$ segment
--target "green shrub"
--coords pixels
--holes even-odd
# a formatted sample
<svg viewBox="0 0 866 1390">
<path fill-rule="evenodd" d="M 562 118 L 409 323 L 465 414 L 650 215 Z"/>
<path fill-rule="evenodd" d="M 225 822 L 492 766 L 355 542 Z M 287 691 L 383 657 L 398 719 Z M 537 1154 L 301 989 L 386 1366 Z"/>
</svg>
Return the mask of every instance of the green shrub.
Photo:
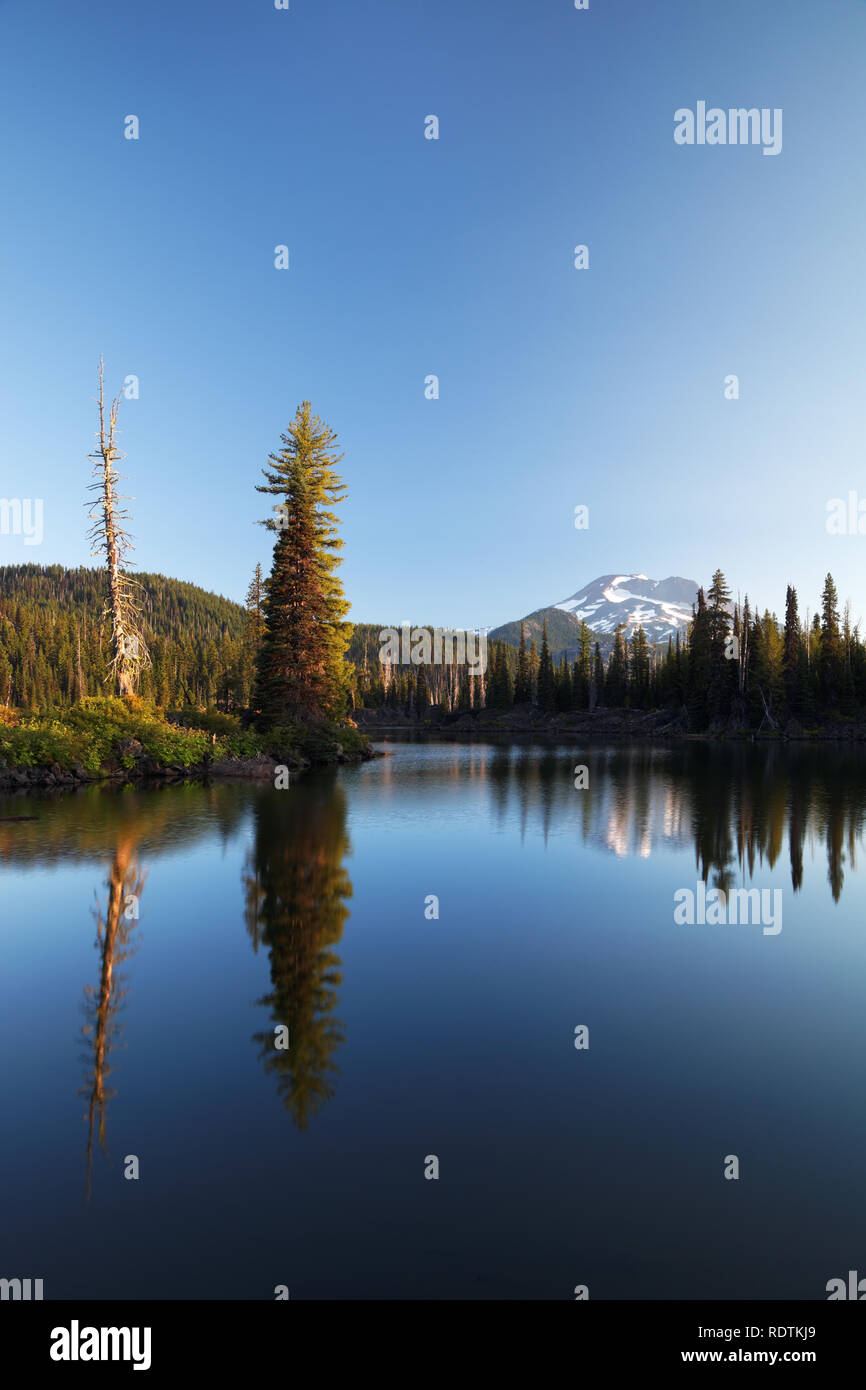
<svg viewBox="0 0 866 1390">
<path fill-rule="evenodd" d="M 94 697 L 71 707 L 22 718 L 15 727 L 0 727 L 0 758 L 15 767 L 58 765 L 69 772 L 78 762 L 90 773 L 97 773 L 108 764 L 118 764 L 130 770 L 135 764 L 135 754 L 120 747 L 126 740 L 138 740 L 144 754 L 163 764 L 188 766 L 202 761 L 211 748 L 211 738 L 205 731 L 184 729 L 168 724 L 160 713 L 139 701 Z"/>
<path fill-rule="evenodd" d="M 205 710 L 185 706 L 183 709 L 168 712 L 168 719 L 188 728 L 203 730 L 210 733 L 215 733 L 219 736 L 228 735 L 243 730 L 239 717 L 213 708 Z"/>
<path fill-rule="evenodd" d="M 315 763 L 333 761 L 336 755 L 336 745 L 340 745 L 345 752 L 361 752 L 369 748 L 369 740 L 352 726 L 329 723 L 305 724 L 288 721 L 275 726 L 262 736 L 265 751 L 270 755 L 279 758 L 292 754 L 300 754 Z"/>
<path fill-rule="evenodd" d="M 189 767 L 210 760 L 268 755 L 281 759 L 299 754 L 314 762 L 333 761 L 338 743 L 349 753 L 369 748 L 368 740 L 353 727 L 333 724 L 308 725 L 286 722 L 264 733 L 242 726 L 239 718 L 216 711 L 182 711 L 183 723 L 170 722 L 160 710 L 137 699 L 94 697 L 68 708 L 22 717 L 15 723 L 0 722 L 0 760 L 13 767 L 46 767 L 55 763 L 68 772 L 80 763 L 91 775 L 119 766 L 131 771 L 137 761 L 136 751 L 124 746 L 132 739 L 139 743 L 143 753 L 161 766 Z"/>
</svg>

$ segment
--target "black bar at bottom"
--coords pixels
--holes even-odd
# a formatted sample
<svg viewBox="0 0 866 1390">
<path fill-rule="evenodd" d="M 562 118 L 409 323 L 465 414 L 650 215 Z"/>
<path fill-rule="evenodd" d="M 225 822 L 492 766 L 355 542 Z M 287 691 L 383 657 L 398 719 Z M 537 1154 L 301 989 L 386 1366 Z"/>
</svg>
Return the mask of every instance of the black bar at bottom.
<svg viewBox="0 0 866 1390">
<path fill-rule="evenodd" d="M 500 1362 L 519 1375 L 515 1358 L 535 1358 L 537 1375 L 559 1353 L 576 1372 L 591 1361 L 597 1370 L 658 1370 L 705 1365 L 805 1365 L 825 1375 L 857 1363 L 866 1333 L 866 1312 L 840 1302 L 756 1302 L 576 1301 L 569 1306 L 550 1302 L 344 1302 L 289 1301 L 279 1302 L 69 1302 L 3 1302 L 0 1306 L 3 1364 L 56 1377 L 136 1374 L 158 1379 L 165 1374 L 248 1374 L 266 1368 L 307 1373 L 321 1363 L 331 1376 L 341 1360 L 356 1371 L 399 1370 L 411 1383 L 417 1373 L 426 1381 L 441 1361 L 444 1376 L 454 1379 L 461 1347 L 486 1362 L 488 1373 Z"/>
</svg>

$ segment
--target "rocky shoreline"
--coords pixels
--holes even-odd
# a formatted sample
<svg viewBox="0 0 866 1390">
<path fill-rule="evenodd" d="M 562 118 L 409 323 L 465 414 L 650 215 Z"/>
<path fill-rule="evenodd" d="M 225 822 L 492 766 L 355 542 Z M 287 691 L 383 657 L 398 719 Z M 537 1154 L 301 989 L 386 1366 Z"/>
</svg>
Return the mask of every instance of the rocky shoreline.
<svg viewBox="0 0 866 1390">
<path fill-rule="evenodd" d="M 792 718 L 777 729 L 751 730 L 735 720 L 709 731 L 691 732 L 686 711 L 595 710 L 552 714 L 527 706 L 503 712 L 484 710 L 427 718 L 385 707 L 352 711 L 352 723 L 367 738 L 393 733 L 417 733 L 457 738 L 467 735 L 507 738 L 535 737 L 618 742 L 684 741 L 781 742 L 866 742 L 866 723 L 853 722 L 809 730 Z M 226 781 L 274 782 L 279 767 L 287 768 L 291 780 L 313 767 L 354 764 L 379 756 L 371 746 L 347 750 L 336 740 L 313 758 L 296 750 L 277 757 L 264 754 L 231 758 L 208 758 L 192 764 L 163 764 L 146 754 L 139 741 L 130 738 L 117 746 L 114 757 L 94 772 L 77 763 L 70 769 L 57 764 L 16 767 L 0 763 L 0 792 L 79 787 L 94 784 L 125 785 Z"/>
<path fill-rule="evenodd" d="M 670 740 L 786 742 L 791 741 L 866 741 L 866 723 L 858 722 L 832 724 L 819 729 L 806 729 L 797 719 L 789 719 L 775 729 L 753 730 L 736 718 L 705 731 L 691 731 L 687 710 L 606 710 L 548 713 L 531 705 L 507 711 L 478 710 L 439 717 L 423 717 L 386 707 L 354 710 L 352 717 L 358 728 L 369 736 L 379 733 L 416 732 L 449 736 L 463 734 L 554 737 L 565 736 L 589 740 L 633 741 Z"/>
<path fill-rule="evenodd" d="M 14 768 L 0 764 L 0 790 L 71 788 L 95 784 L 120 785 L 146 783 L 170 784 L 187 782 L 238 781 L 274 782 L 277 768 L 286 767 L 292 779 L 313 767 L 357 763 L 376 756 L 375 751 L 347 751 L 337 742 L 327 756 L 314 760 L 299 753 L 289 753 L 279 758 L 262 755 L 251 757 L 209 759 L 186 766 L 179 764 L 163 765 L 145 754 L 137 740 L 130 740 L 118 750 L 118 759 L 106 764 L 96 772 L 88 771 L 79 762 L 71 769 L 64 769 L 59 764 Z"/>
</svg>

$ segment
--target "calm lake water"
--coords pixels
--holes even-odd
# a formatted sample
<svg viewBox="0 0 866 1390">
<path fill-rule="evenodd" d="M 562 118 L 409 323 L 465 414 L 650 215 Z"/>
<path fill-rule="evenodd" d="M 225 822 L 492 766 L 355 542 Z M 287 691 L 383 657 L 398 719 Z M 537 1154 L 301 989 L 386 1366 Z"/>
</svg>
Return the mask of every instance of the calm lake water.
<svg viewBox="0 0 866 1390">
<path fill-rule="evenodd" d="M 825 1298 L 828 1279 L 866 1268 L 866 926 L 863 857 L 866 761 L 858 749 L 753 747 L 587 748 L 393 741 L 385 757 L 361 767 L 306 776 L 288 790 L 228 785 L 0 797 L 0 826 L 0 946 L 2 1074 L 0 1277 L 44 1278 L 45 1298 L 269 1298 L 284 1284 L 293 1298 L 571 1298 L 582 1283 L 594 1298 Z M 711 887 L 781 890 L 781 931 L 752 922 L 684 925 L 674 921 L 676 891 Z M 439 1158 L 439 1180 L 424 1178 L 429 1155 Z M 574 788 L 576 765 L 587 766 L 589 787 Z M 288 1050 L 274 1047 L 278 1025 L 289 1028 Z M 730 1155 L 739 1158 L 739 1179 L 723 1176 Z M 574 1047 L 579 1026 L 589 1028 L 588 1049 Z M 139 1179 L 123 1177 L 135 1154 Z"/>
</svg>

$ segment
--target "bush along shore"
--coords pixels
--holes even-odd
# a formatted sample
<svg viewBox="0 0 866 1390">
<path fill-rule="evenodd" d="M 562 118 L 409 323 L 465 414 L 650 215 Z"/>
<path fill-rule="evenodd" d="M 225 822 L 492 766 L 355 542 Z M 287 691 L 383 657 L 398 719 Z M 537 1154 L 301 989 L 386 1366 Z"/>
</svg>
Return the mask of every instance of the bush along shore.
<svg viewBox="0 0 866 1390">
<path fill-rule="evenodd" d="M 351 722 L 283 723 L 263 732 L 245 725 L 240 717 L 216 711 L 187 710 L 167 713 L 134 697 L 88 699 L 72 707 L 34 714 L 5 711 L 0 714 L 0 789 L 70 786 L 103 781 L 119 783 L 225 779 L 274 780 L 277 767 L 284 766 L 292 776 L 312 766 L 356 762 L 375 756 L 368 740 Z"/>
</svg>

